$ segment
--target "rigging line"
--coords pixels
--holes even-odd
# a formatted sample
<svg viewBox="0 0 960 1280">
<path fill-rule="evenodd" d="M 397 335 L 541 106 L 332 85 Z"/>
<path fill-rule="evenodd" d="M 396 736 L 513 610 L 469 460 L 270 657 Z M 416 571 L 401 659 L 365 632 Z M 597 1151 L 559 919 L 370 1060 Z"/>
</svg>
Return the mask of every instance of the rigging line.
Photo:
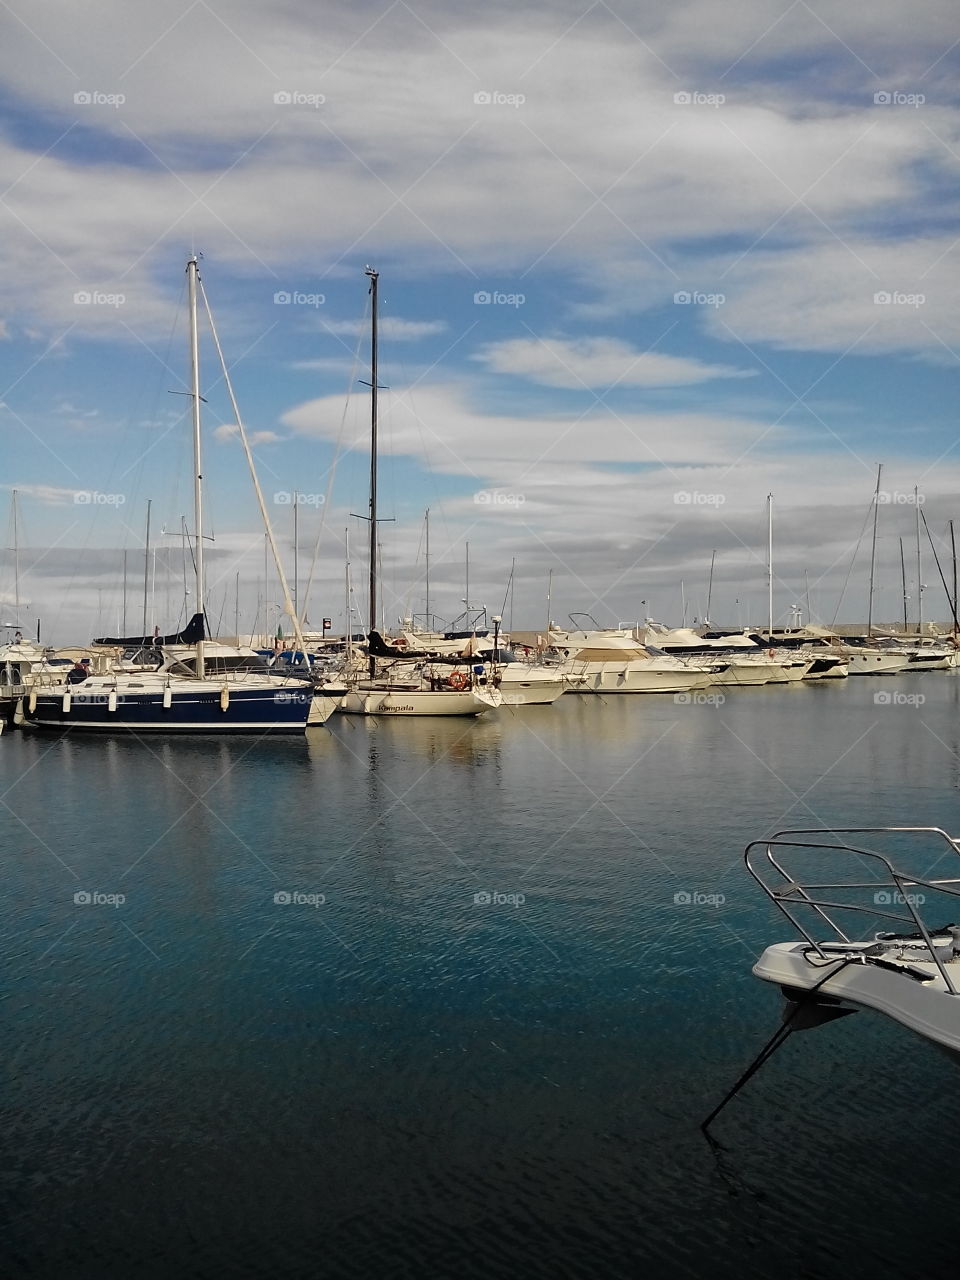
<svg viewBox="0 0 960 1280">
<path fill-rule="evenodd" d="M 292 620 L 298 648 L 304 652 L 305 646 L 299 618 L 294 607 L 282 562 L 276 543 L 266 504 L 257 474 L 251 449 L 239 410 L 205 290 L 201 279 L 197 281 L 203 301 L 212 339 L 220 362 L 225 384 L 239 431 L 260 511 L 266 535 L 272 552 L 283 597 L 284 613 Z"/>
<path fill-rule="evenodd" d="M 341 455 L 343 439 L 350 402 L 351 391 L 357 380 L 357 376 L 361 361 L 361 350 L 364 340 L 364 324 L 368 314 L 369 302 L 365 305 L 363 318 L 358 334 L 350 376 L 337 436 L 333 459 L 327 472 L 328 480 L 323 507 L 320 513 L 320 523 L 303 597 L 301 613 L 302 618 L 306 618 L 308 609 L 309 599 L 319 558 L 320 545 L 325 529 L 326 512 L 329 507 L 338 464 Z"/>
<path fill-rule="evenodd" d="M 951 609 L 955 627 L 960 629 L 960 623 L 958 623 L 957 604 L 948 587 L 936 548 L 933 541 L 925 514 L 922 509 L 918 507 L 919 513 L 924 525 L 937 566 L 941 581 Z M 922 586 L 918 581 L 918 598 Z"/>
<path fill-rule="evenodd" d="M 842 603 L 862 542 L 868 524 L 870 520 L 875 499 L 872 497 L 859 535 L 852 559 L 845 578 L 831 623 L 831 627 L 835 625 Z"/>
</svg>

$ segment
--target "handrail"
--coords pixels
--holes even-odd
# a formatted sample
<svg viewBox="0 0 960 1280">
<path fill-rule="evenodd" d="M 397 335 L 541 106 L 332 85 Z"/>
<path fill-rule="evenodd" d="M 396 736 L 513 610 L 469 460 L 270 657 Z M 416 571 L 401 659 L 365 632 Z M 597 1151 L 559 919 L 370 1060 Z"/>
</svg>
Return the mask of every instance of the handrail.
<svg viewBox="0 0 960 1280">
<path fill-rule="evenodd" d="M 769 838 L 751 842 L 743 852 L 746 868 L 767 895 L 822 958 L 828 958 L 824 945 L 816 940 L 791 908 L 809 908 L 847 945 L 853 941 L 826 909 L 848 911 L 907 924 L 912 921 L 928 950 L 950 994 L 960 995 L 960 991 L 947 971 L 924 922 L 908 889 L 921 886 L 959 898 L 960 877 L 927 878 L 896 869 L 888 856 L 875 850 L 852 845 L 797 839 L 804 836 L 903 835 L 941 837 L 951 853 L 960 857 L 960 842 L 938 827 L 873 827 L 865 828 L 801 829 L 779 831 Z M 863 881 L 809 881 L 790 874 L 774 851 L 815 850 L 872 859 L 885 869 L 886 879 Z M 904 907 L 908 916 L 878 909 L 882 904 L 875 902 L 869 905 L 823 898 L 818 894 L 822 889 L 893 889 L 896 894 L 895 905 Z M 765 862 L 781 879 L 782 883 L 768 884 L 759 868 Z"/>
</svg>

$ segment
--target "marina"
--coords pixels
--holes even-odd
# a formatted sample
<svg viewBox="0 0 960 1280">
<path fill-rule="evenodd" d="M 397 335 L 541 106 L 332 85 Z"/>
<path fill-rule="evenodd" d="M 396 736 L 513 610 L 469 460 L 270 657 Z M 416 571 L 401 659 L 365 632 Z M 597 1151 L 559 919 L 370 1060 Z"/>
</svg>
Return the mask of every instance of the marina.
<svg viewBox="0 0 960 1280">
<path fill-rule="evenodd" d="M 8 1213 L 2 1240 L 14 1274 L 99 1276 L 242 1273 L 253 1254 L 288 1276 L 330 1275 L 358 1277 L 398 1270 L 407 1256 L 425 1273 L 487 1277 L 507 1255 L 524 1274 L 713 1275 L 762 1279 L 795 1272 L 798 1255 L 811 1275 L 909 1265 L 914 1243 L 898 1227 L 902 1187 L 882 1179 L 866 1202 L 854 1169 L 889 1140 L 910 1167 L 923 1160 L 955 1109 L 942 1054 L 887 1018 L 866 1011 L 792 1038 L 715 1123 L 721 1163 L 696 1129 L 778 1021 L 781 995 L 750 972 L 765 948 L 791 934 L 742 866 L 743 835 L 803 826 L 929 824 L 960 831 L 960 687 L 953 672 L 897 675 L 883 704 L 872 680 L 823 681 L 740 690 L 720 702 L 565 695 L 555 704 L 464 719 L 339 716 L 297 738 L 267 739 L 2 734 L 8 874 L 2 909 L 10 983 L 0 1022 L 17 1064 L 7 1083 Z M 950 1250 L 949 1180 L 931 1180 L 912 1219 L 930 1251 Z M 843 1232 L 811 1230 L 811 1215 L 847 1223 Z M 809 1189 L 808 1213 L 796 1213 L 797 1179 Z"/>
</svg>

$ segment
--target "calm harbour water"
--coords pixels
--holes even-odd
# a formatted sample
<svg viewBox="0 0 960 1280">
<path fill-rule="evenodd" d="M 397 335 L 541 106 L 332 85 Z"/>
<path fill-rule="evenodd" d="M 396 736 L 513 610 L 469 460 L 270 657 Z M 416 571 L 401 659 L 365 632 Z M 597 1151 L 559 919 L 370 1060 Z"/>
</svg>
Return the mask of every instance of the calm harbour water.
<svg viewBox="0 0 960 1280">
<path fill-rule="evenodd" d="M 727 1149 L 719 1164 L 697 1127 L 778 1024 L 779 996 L 749 973 L 763 945 L 793 935 L 742 869 L 743 845 L 781 826 L 917 824 L 960 830 L 960 674 L 929 674 L 731 691 L 722 705 L 676 705 L 671 697 L 580 698 L 469 721 L 381 721 L 339 716 L 295 742 L 51 738 L 7 731 L 1 737 L 5 871 L 0 920 L 6 978 L 0 1025 L 4 1053 L 2 1275 L 67 1278 L 372 1277 L 859 1277 L 954 1256 L 951 1134 L 960 1119 L 956 1070 L 937 1050 L 876 1015 L 861 1014 L 792 1038 L 718 1120 L 714 1133 Z M 924 704 L 874 702 L 878 690 L 923 695 Z M 676 893 L 725 898 L 721 905 L 675 903 Z"/>
</svg>

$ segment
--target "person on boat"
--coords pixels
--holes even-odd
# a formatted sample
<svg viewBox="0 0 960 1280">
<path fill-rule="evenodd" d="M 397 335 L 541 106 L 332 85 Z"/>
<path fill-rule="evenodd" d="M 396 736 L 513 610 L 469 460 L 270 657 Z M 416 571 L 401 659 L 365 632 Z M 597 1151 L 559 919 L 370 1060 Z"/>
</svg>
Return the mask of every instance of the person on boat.
<svg viewBox="0 0 960 1280">
<path fill-rule="evenodd" d="M 67 679 L 69 683 L 74 684 L 80 683 L 87 679 L 90 674 L 90 658 L 84 658 L 76 661 L 68 674 Z"/>
<path fill-rule="evenodd" d="M 18 629 L 15 633 L 14 642 L 17 646 L 23 643 L 23 637 L 21 632 Z"/>
</svg>

